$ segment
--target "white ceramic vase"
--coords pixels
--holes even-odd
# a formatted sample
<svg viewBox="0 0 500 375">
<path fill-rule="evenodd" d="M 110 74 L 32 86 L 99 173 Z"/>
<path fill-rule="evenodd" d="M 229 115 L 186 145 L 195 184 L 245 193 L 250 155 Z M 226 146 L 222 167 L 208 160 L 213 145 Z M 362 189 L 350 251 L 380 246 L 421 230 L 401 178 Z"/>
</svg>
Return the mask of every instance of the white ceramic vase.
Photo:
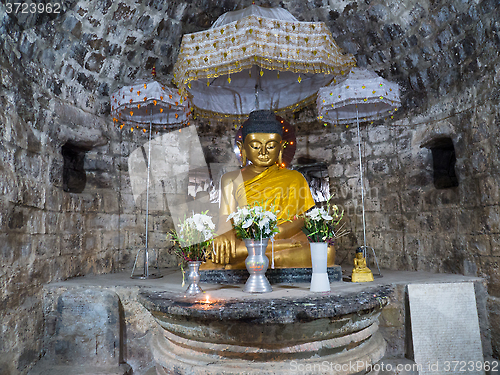
<svg viewBox="0 0 500 375">
<path fill-rule="evenodd" d="M 323 242 L 311 242 L 310 245 L 312 265 L 312 273 L 310 291 L 313 292 L 325 292 L 330 291 L 330 285 L 327 272 L 327 252 L 328 250 L 327 243 Z"/>
</svg>

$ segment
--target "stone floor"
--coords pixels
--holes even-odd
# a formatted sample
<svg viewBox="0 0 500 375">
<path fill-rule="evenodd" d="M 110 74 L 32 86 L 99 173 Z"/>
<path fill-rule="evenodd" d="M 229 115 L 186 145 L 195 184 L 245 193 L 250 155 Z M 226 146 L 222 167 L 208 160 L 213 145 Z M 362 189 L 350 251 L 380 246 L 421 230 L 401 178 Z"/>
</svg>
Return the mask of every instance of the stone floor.
<svg viewBox="0 0 500 375">
<path fill-rule="evenodd" d="M 150 314 L 137 300 L 139 292 L 147 290 L 160 292 L 165 291 L 182 295 L 187 286 L 181 286 L 182 276 L 178 269 L 161 269 L 162 278 L 145 280 L 131 279 L 129 272 L 76 278 L 46 285 L 44 306 L 46 310 L 45 356 L 31 372 L 31 375 L 48 374 L 47 369 L 52 368 L 52 374 L 64 365 L 66 375 L 83 373 L 85 364 L 80 363 L 74 366 L 73 372 L 67 370 L 73 358 L 71 352 L 57 351 L 57 346 L 50 346 L 51 342 L 61 342 L 61 333 L 67 327 L 61 324 L 61 308 L 71 306 L 70 301 L 79 308 L 70 311 L 70 314 L 82 314 L 80 295 L 89 291 L 99 292 L 99 311 L 106 309 L 108 316 L 114 316 L 115 304 L 102 305 L 102 293 L 108 293 L 117 296 L 120 312 L 115 314 L 123 326 L 116 328 L 107 326 L 109 321 L 96 322 L 93 329 L 98 331 L 88 333 L 89 337 L 77 338 L 83 342 L 97 342 L 96 336 L 102 337 L 101 331 L 115 334 L 114 342 L 102 343 L 102 352 L 96 352 L 95 356 L 102 356 L 99 363 L 109 364 L 114 363 L 119 370 L 119 363 L 126 363 L 131 366 L 133 374 L 142 375 L 149 374 L 154 362 L 149 349 L 150 338 L 159 327 Z M 408 284 L 471 282 L 479 286 L 483 285 L 483 279 L 453 274 L 436 274 L 425 272 L 409 272 L 382 270 L 383 277 L 376 277 L 374 282 L 366 283 L 354 283 L 342 281 L 331 283 L 331 291 L 324 296 L 361 292 L 377 285 L 390 285 L 396 290 L 395 296 L 383 311 L 379 320 L 380 330 L 388 343 L 387 356 L 393 358 L 403 358 L 406 350 L 405 303 L 405 289 Z M 205 293 L 198 298 L 205 300 L 220 299 L 262 299 L 297 298 L 311 296 L 308 283 L 273 285 L 273 292 L 258 295 L 243 293 L 242 289 L 243 285 L 228 285 L 202 284 Z M 84 302 L 90 304 L 82 309 L 92 314 L 92 296 Z M 480 321 L 485 312 L 480 311 L 481 296 L 477 296 Z M 108 348 L 112 346 L 114 351 Z"/>
</svg>

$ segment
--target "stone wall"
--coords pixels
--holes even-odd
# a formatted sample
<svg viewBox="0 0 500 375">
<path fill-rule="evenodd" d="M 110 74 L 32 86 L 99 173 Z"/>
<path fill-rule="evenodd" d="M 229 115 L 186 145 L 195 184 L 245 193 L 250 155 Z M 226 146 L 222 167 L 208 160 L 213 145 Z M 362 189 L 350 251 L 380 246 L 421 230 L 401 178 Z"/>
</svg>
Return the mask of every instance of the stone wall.
<svg viewBox="0 0 500 375">
<path fill-rule="evenodd" d="M 48 96 L 45 91 L 20 75 L 15 70 L 2 67 L 2 139 L 1 144 L 2 162 L 1 197 L 0 201 L 2 262 L 1 283 L 2 330 L 0 372 L 8 374 L 22 372 L 40 356 L 41 334 L 43 330 L 43 320 L 41 301 L 41 288 L 43 284 L 56 280 L 93 273 L 111 272 L 122 267 L 124 247 L 120 236 L 119 175 L 112 168 L 114 162 L 110 155 L 109 139 L 103 134 L 110 128 L 106 121 Z M 64 162 L 61 150 L 66 143 L 85 151 L 86 187 L 80 194 L 63 191 L 63 176 Z M 83 125 L 94 125 L 88 128 Z"/>
<path fill-rule="evenodd" d="M 106 273 L 130 269 L 136 252 L 144 245 L 145 211 L 141 199 L 137 205 L 132 197 L 128 172 L 128 157 L 130 152 L 144 143 L 145 139 L 140 134 L 122 134 L 113 127 L 109 114 L 108 78 L 100 82 L 90 74 L 86 76 L 76 68 L 80 49 L 80 38 L 71 33 L 67 34 L 67 12 L 53 19 L 45 17 L 16 18 L 6 14 L 2 4 L 0 10 L 1 47 L 0 64 L 1 119 L 0 162 L 0 191 L 1 283 L 1 302 L 0 374 L 23 374 L 41 355 L 44 320 L 41 295 L 41 286 L 52 281 L 90 274 Z M 71 192 L 64 180 L 66 161 L 61 153 L 64 146 L 83 156 L 77 192 Z M 163 235 L 153 236 L 152 246 L 165 250 L 165 232 L 170 229 L 167 213 L 162 212 L 150 221 L 150 229 L 163 230 Z M 163 251 L 162 266 L 174 265 L 174 260 Z M 81 60 L 81 64 L 91 67 L 90 62 Z"/>
<path fill-rule="evenodd" d="M 206 29 L 221 13 L 249 5 L 252 1 L 98 1 L 65 1 L 60 14 L 7 14 L 4 4 L 0 5 L 1 192 L 0 204 L 2 333 L 0 347 L 0 373 L 24 373 L 41 354 L 40 340 L 43 324 L 40 290 L 43 283 L 85 274 L 111 272 L 130 267 L 137 249 L 144 243 L 144 200 L 135 203 L 128 168 L 128 156 L 147 140 L 142 134 L 119 131 L 111 125 L 109 94 L 139 78 L 148 78 L 154 64 L 160 80 L 169 81 L 183 33 Z M 355 54 L 359 66 L 366 67 L 401 85 L 403 104 L 394 119 L 361 126 L 369 198 L 367 202 L 368 243 L 375 247 L 383 267 L 476 274 L 487 277 L 495 354 L 499 356 L 500 299 L 498 279 L 499 236 L 498 153 L 499 8 L 496 0 L 484 0 L 475 2 L 415 0 L 330 1 L 272 0 L 256 4 L 284 7 L 302 21 L 325 21 L 339 45 L 347 52 Z M 327 163 L 337 203 L 344 205 L 351 235 L 339 242 L 338 261 L 349 265 L 354 247 L 362 243 L 357 191 L 356 136 L 353 128 L 325 127 L 315 120 L 317 114 L 312 107 L 290 116 L 298 131 L 298 156 L 308 156 Z M 457 158 L 458 188 L 440 190 L 433 188 L 431 151 L 420 147 L 442 133 L 453 140 Z M 225 126 L 196 122 L 207 163 L 227 163 L 234 168 L 230 133 Z M 172 227 L 167 211 L 158 210 L 151 215 L 152 246 L 166 251 L 165 233 Z M 78 177 L 73 192 L 65 192 L 62 146 L 74 151 L 73 170 Z M 161 265 L 174 265 L 174 260 L 165 254 Z"/>
<path fill-rule="evenodd" d="M 366 200 L 367 244 L 374 247 L 382 267 L 395 269 L 418 270 L 483 276 L 487 279 L 492 307 L 496 300 L 498 285 L 497 269 L 498 251 L 496 244 L 498 236 L 498 170 L 489 150 L 496 150 L 498 118 L 497 104 L 488 103 L 458 110 L 459 105 L 454 103 L 449 106 L 460 113 L 450 116 L 446 113 L 416 118 L 416 125 L 405 119 L 390 127 L 382 126 L 364 129 L 362 133 L 364 154 L 365 186 L 368 196 Z M 334 144 L 334 158 L 343 161 L 333 163 L 330 169 L 338 201 L 346 209 L 351 235 L 339 241 L 338 260 L 351 264 L 354 247 L 361 245 L 363 241 L 358 175 L 359 166 L 356 151 L 353 156 L 342 154 L 346 148 L 341 141 Z M 457 158 L 456 169 L 459 182 L 459 187 L 447 189 L 436 189 L 433 182 L 433 167 L 431 151 L 421 146 L 431 139 L 448 135 L 454 141 Z M 481 128 L 489 135 L 474 143 L 472 133 Z M 499 327 L 492 324 L 493 338 Z M 340 169 L 339 164 L 344 164 L 344 170 Z M 352 134 L 355 144 L 358 139 Z"/>
</svg>

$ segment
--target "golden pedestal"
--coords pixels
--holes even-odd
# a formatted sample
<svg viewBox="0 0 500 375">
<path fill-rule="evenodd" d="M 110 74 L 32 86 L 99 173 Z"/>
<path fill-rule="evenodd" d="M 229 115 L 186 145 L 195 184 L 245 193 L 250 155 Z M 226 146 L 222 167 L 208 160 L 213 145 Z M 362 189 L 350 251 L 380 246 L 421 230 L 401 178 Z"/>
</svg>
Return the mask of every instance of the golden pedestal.
<svg viewBox="0 0 500 375">
<path fill-rule="evenodd" d="M 367 268 L 365 269 L 360 272 L 361 271 L 355 272 L 358 270 L 354 269 L 353 268 L 351 280 L 353 282 L 369 282 L 374 281 L 373 273 Z"/>
</svg>

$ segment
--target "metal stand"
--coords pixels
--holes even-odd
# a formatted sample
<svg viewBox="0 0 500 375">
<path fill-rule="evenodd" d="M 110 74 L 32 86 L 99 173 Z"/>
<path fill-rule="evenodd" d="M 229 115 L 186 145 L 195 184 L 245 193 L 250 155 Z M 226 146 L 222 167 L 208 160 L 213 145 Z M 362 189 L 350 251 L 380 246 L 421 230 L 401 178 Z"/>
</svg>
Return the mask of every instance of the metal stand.
<svg viewBox="0 0 500 375">
<path fill-rule="evenodd" d="M 146 199 L 146 209 L 145 232 L 145 248 L 139 250 L 135 258 L 135 260 L 131 275 L 131 278 L 138 279 L 153 279 L 163 277 L 159 273 L 158 264 L 158 256 L 157 251 L 155 251 L 156 265 L 156 270 L 158 273 L 149 273 L 149 262 L 148 239 L 148 230 L 149 208 L 149 193 L 150 175 L 151 153 L 152 126 L 152 119 L 150 120 L 149 135 L 148 153 L 147 168 L 147 176 Z M 136 268 L 137 262 L 139 255 L 142 250 L 144 250 L 144 260 L 143 273 L 136 275 L 134 273 Z"/>
<path fill-rule="evenodd" d="M 368 256 L 367 249 L 371 249 L 372 251 L 379 274 L 377 275 L 382 278 L 382 276 L 376 255 L 375 254 L 375 250 L 371 247 L 366 246 L 366 226 L 365 211 L 364 188 L 364 184 L 362 163 L 361 142 L 361 138 L 359 122 L 359 114 L 358 107 L 356 104 L 356 120 L 357 126 L 358 148 L 359 157 L 360 179 L 361 186 L 362 208 L 362 213 L 363 235 L 363 246 L 360 247 L 363 249 L 363 256 L 366 260 L 368 267 Z"/>
<path fill-rule="evenodd" d="M 137 253 L 134 264 L 132 272 L 130 277 L 134 279 L 155 279 L 163 277 L 159 272 L 157 251 L 153 250 L 155 253 L 155 266 L 156 272 L 152 273 L 149 272 L 149 258 L 151 249 L 145 248 L 141 248 Z M 142 250 L 144 253 L 144 264 L 143 273 L 135 274 L 136 267 L 139 256 Z"/>
<path fill-rule="evenodd" d="M 382 277 L 384 276 L 381 273 L 381 272 L 378 261 L 376 256 L 375 251 L 373 247 L 367 247 L 361 246 L 362 249 L 363 247 L 363 251 L 367 265 L 369 268 L 368 260 L 368 256 L 367 249 L 371 249 L 374 259 L 374 263 L 376 266 L 378 270 L 378 274 L 373 276 Z"/>
</svg>

